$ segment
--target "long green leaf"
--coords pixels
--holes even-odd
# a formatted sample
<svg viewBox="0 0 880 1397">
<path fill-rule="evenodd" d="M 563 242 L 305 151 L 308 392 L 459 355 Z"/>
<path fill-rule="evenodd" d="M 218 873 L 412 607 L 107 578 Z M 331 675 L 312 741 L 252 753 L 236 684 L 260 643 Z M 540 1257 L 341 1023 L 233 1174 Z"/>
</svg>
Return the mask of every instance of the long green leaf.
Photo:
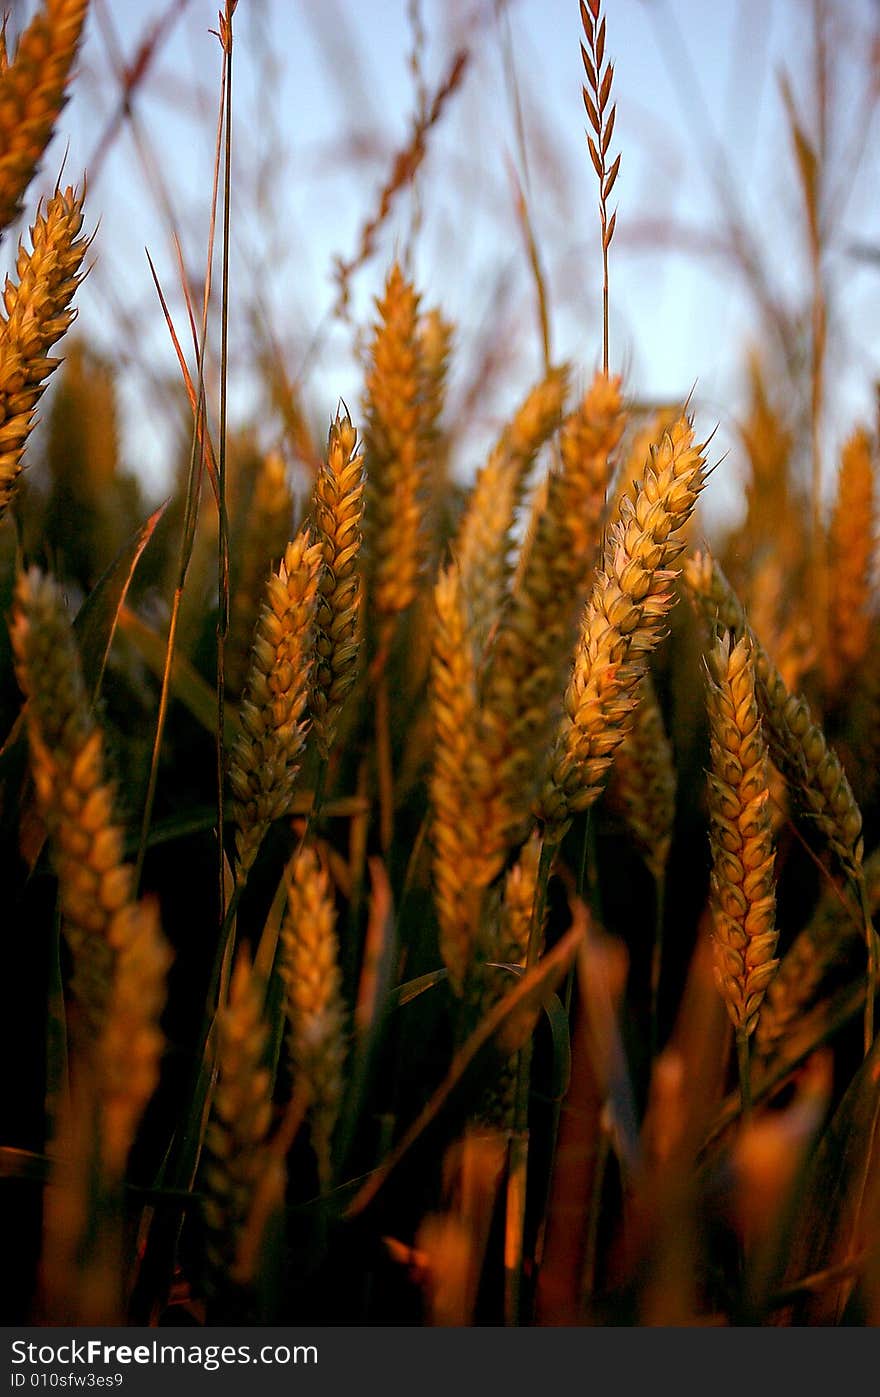
<svg viewBox="0 0 880 1397">
<path fill-rule="evenodd" d="M 107 660 L 121 611 L 137 566 L 170 502 L 166 501 L 157 508 L 124 546 L 102 575 L 81 606 L 74 623 L 86 686 L 92 703 L 96 701 L 100 691 Z"/>
<path fill-rule="evenodd" d="M 217 699 L 215 691 L 184 656 L 176 652 L 173 660 L 171 678 L 171 691 L 174 697 L 184 704 L 191 714 L 212 736 L 216 736 L 217 718 Z M 162 677 L 166 655 L 166 643 L 163 637 L 134 612 L 123 606 L 119 618 L 123 631 L 133 643 L 144 660 L 158 677 Z M 225 718 L 225 736 L 227 742 L 232 742 L 236 732 L 235 714 L 227 707 Z"/>
</svg>

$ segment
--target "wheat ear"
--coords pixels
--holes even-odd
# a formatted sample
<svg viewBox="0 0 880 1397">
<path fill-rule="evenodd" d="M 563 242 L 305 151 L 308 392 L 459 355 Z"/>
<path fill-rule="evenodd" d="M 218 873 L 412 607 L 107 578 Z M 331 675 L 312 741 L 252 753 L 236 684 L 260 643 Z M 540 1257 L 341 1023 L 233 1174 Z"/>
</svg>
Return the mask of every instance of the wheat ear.
<svg viewBox="0 0 880 1397">
<path fill-rule="evenodd" d="M 20 210 L 22 199 L 51 138 L 54 125 L 66 100 L 65 91 L 80 40 L 88 7 L 88 0 L 46 0 L 19 39 L 14 57 L 0 72 L 0 232 L 9 226 Z"/>
<path fill-rule="evenodd" d="M 829 572 L 830 580 L 828 640 L 825 657 L 827 682 L 830 693 L 837 693 L 849 677 L 853 675 L 867 654 L 870 633 L 875 532 L 873 443 L 866 429 L 856 429 L 843 447 L 835 504 L 829 529 Z"/>
<path fill-rule="evenodd" d="M 612 457 L 625 425 L 617 382 L 598 376 L 576 412 L 569 417 L 561 434 L 560 464 L 551 468 L 544 490 L 536 497 L 528 536 L 508 604 L 501 617 L 483 685 L 484 737 L 490 757 L 504 773 L 511 832 L 519 821 L 527 819 L 541 773 L 541 758 L 551 737 L 560 693 L 589 579 L 593 573 L 605 491 L 611 471 Z"/>
<path fill-rule="evenodd" d="M 19 685 L 28 699 L 27 718 L 32 770 L 39 804 L 52 839 L 66 937 L 73 956 L 71 988 L 80 1010 L 81 1026 L 89 1038 L 98 1039 L 104 1025 L 112 981 L 114 957 L 110 927 L 129 901 L 132 889 L 131 870 L 122 861 L 124 831 L 113 821 L 114 791 L 104 778 L 103 736 L 90 709 L 77 649 L 66 607 L 55 581 L 33 567 L 18 579 L 11 633 Z"/>
<path fill-rule="evenodd" d="M 342 1100 L 344 1067 L 346 1054 L 345 1009 L 342 997 L 335 906 L 330 882 L 313 849 L 305 845 L 290 862 L 286 874 L 287 906 L 281 932 L 281 975 L 285 986 L 289 1052 L 296 1075 L 308 1094 L 311 1137 L 322 1188 L 328 1188 L 332 1180 L 332 1139 Z"/>
<path fill-rule="evenodd" d="M 321 544 L 311 545 L 307 529 L 289 543 L 278 569 L 269 579 L 253 642 L 251 665 L 239 714 L 240 729 L 231 752 L 229 774 L 233 800 L 232 809 L 236 825 L 237 883 L 244 882 L 270 824 L 289 814 L 304 747 L 308 722 L 306 712 L 313 659 L 313 625 L 321 559 Z"/>
<path fill-rule="evenodd" d="M 234 567 L 229 629 L 225 647 L 225 685 L 230 697 L 239 697 L 247 677 L 254 627 L 263 597 L 267 573 L 278 564 L 290 537 L 293 512 L 293 498 L 288 484 L 286 466 L 280 453 L 273 451 L 259 457 L 256 465 L 251 498 L 242 502 L 245 514 L 240 545 L 233 560 Z"/>
<path fill-rule="evenodd" d="M 523 497 L 527 475 L 541 447 L 561 421 L 567 386 L 567 368 L 553 368 L 523 401 L 497 441 L 475 479 L 452 544 L 452 552 L 459 565 L 463 591 L 467 600 L 470 633 L 479 656 L 498 621 L 506 598 L 511 572 L 510 559 L 513 525 Z"/>
<path fill-rule="evenodd" d="M 112 1179 L 121 1179 L 139 1122 L 158 1085 L 165 1040 L 159 1023 L 166 1002 L 167 974 L 173 956 L 162 934 L 157 902 L 146 898 L 126 905 L 111 921 L 107 936 L 114 955 L 113 979 L 106 1009 L 106 1021 L 98 1048 L 101 1113 L 102 1155 L 106 1172 Z"/>
<path fill-rule="evenodd" d="M 665 730 L 662 716 L 651 676 L 647 674 L 640 685 L 633 724 L 617 752 L 611 774 L 608 794 L 611 805 L 620 812 L 648 869 L 658 884 L 663 880 L 672 839 L 675 810 L 676 775 L 671 744 Z"/>
<path fill-rule="evenodd" d="M 316 662 L 310 699 L 313 728 L 321 756 L 327 758 L 333 746 L 343 704 L 355 681 L 358 661 L 361 582 L 359 569 L 364 489 L 363 456 L 356 451 L 356 432 L 347 413 L 341 414 L 331 424 L 326 461 L 322 462 L 315 481 L 313 507 L 316 538 L 323 551 L 316 614 Z"/>
<path fill-rule="evenodd" d="M 639 685 L 646 671 L 649 654 L 661 639 L 666 616 L 676 597 L 671 586 L 676 575 L 670 567 L 684 547 L 676 536 L 691 516 L 704 480 L 704 459 L 700 448 L 693 445 L 693 426 L 683 417 L 652 453 L 651 462 L 634 491 L 621 502 L 619 519 L 609 529 L 604 562 L 583 617 L 571 677 L 565 694 L 563 714 L 552 751 L 548 774 L 537 809 L 549 845 L 560 842 L 575 812 L 588 808 L 598 797 L 616 752 L 633 721 Z"/>
<path fill-rule="evenodd" d="M 114 789 L 104 775 L 103 735 L 90 709 L 76 643 L 66 607 L 54 580 L 34 568 L 19 577 L 11 632 L 18 679 L 25 696 L 32 769 L 40 808 L 50 834 L 56 868 L 64 932 L 74 960 L 71 986 L 79 1011 L 76 1042 L 91 1063 L 101 1111 L 102 1160 L 107 1177 L 120 1178 L 139 1118 L 156 1085 L 163 1042 L 159 1027 L 170 955 L 159 928 L 157 908 L 151 901 L 133 902 L 133 868 L 123 861 L 124 830 L 114 820 Z"/>
<path fill-rule="evenodd" d="M 386 625 L 411 604 L 416 595 L 424 550 L 423 515 L 425 432 L 423 386 L 419 341 L 419 296 L 396 262 L 387 278 L 383 297 L 378 302 L 379 317 L 370 348 L 366 384 L 364 444 L 367 467 L 365 530 L 370 606 Z"/>
<path fill-rule="evenodd" d="M 0 520 L 12 503 L 22 466 L 22 455 L 33 424 L 33 414 L 49 376 L 60 361 L 48 357 L 50 349 L 66 331 L 75 316 L 70 304 L 81 277 L 80 268 L 89 241 L 81 237 L 83 197 L 70 189 L 56 193 L 36 218 L 31 230 L 32 252 L 20 244 L 17 261 L 17 284 L 7 277 L 3 297 L 5 315 L 0 316 Z"/>
<path fill-rule="evenodd" d="M 707 705 L 710 729 L 709 815 L 712 862 L 710 901 L 714 925 L 715 980 L 736 1032 L 744 1107 L 749 1105 L 748 1040 L 755 1028 L 762 1001 L 779 962 L 774 959 L 776 945 L 774 856 L 769 811 L 767 756 L 755 692 L 755 670 L 750 641 L 744 636 L 733 644 L 727 632 L 707 655 Z"/>
<path fill-rule="evenodd" d="M 471 768 L 481 758 L 476 669 L 458 566 L 453 562 L 441 574 L 433 591 L 435 604 L 430 704 L 434 728 L 434 758 L 430 784 L 433 848 L 433 873 L 441 955 L 456 993 L 461 993 L 472 965 L 483 891 L 500 871 L 502 853 L 491 795 Z"/>
<path fill-rule="evenodd" d="M 862 911 L 868 955 L 868 992 L 866 996 L 864 1030 L 866 1052 L 873 1040 L 873 1006 L 878 950 L 864 879 L 862 816 L 839 758 L 828 745 L 822 729 L 814 722 L 805 698 L 789 693 L 778 671 L 751 632 L 742 605 L 711 554 L 698 552 L 685 563 L 684 575 L 687 586 L 708 619 L 731 630 L 737 640 L 748 634 L 754 659 L 757 695 L 771 758 L 787 780 L 807 813 L 811 816 L 851 880 Z"/>
<path fill-rule="evenodd" d="M 599 182 L 599 203 L 603 268 L 603 369 L 607 375 L 609 367 L 609 282 L 608 255 L 616 224 L 616 212 L 608 218 L 608 202 L 618 176 L 621 158 L 619 154 L 609 163 L 609 153 L 615 122 L 616 107 L 609 104 L 613 82 L 613 64 L 605 62 L 606 21 L 601 14 L 601 0 L 581 0 L 580 11 L 587 46 L 581 45 L 581 54 L 587 82 L 582 91 L 585 108 L 593 135 L 587 134 L 590 157 Z"/>
<path fill-rule="evenodd" d="M 755 1049 L 762 1058 L 770 1057 L 782 1046 L 789 1032 L 800 1016 L 812 1003 L 826 975 L 849 957 L 857 941 L 864 939 L 859 910 L 841 896 L 838 886 L 834 885 L 823 896 L 812 918 L 796 937 L 781 960 L 778 971 L 769 985 L 755 1033 Z M 869 909 L 874 916 L 880 907 L 880 851 L 876 851 L 863 863 Z"/>
<path fill-rule="evenodd" d="M 758 702 L 765 725 L 770 756 L 792 786 L 806 812 L 811 815 L 849 875 L 857 886 L 862 878 L 862 817 L 837 754 L 830 748 L 820 727 L 813 720 L 805 698 L 789 693 L 780 674 L 752 632 L 740 602 L 717 563 L 708 552 L 697 552 L 684 565 L 684 580 L 708 620 L 733 631 L 737 639 L 748 633 L 751 642 L 757 679 Z"/>
<path fill-rule="evenodd" d="M 207 1231 L 206 1252 L 209 1292 L 222 1292 L 231 1280 L 236 1281 L 239 1248 L 258 1184 L 266 1164 L 265 1146 L 272 1115 L 270 1075 L 264 1061 L 268 1032 L 262 1017 L 262 989 L 245 946 L 238 951 L 229 987 L 228 1001 L 217 1014 L 217 1086 L 213 1095 L 201 1167 L 201 1187 L 205 1196 L 203 1212 Z"/>
</svg>

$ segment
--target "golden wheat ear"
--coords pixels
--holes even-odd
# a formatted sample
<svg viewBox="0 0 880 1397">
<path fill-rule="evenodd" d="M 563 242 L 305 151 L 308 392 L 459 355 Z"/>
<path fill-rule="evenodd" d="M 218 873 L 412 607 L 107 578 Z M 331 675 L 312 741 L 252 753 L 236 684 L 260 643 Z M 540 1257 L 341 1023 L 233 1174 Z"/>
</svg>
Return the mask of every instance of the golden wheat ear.
<svg viewBox="0 0 880 1397">
<path fill-rule="evenodd" d="M 419 296 L 396 262 L 388 275 L 369 354 L 366 387 L 364 440 L 367 466 L 366 533 L 370 606 L 384 628 L 415 599 L 424 550 L 423 523 L 424 491 L 425 419 L 419 339 Z"/>
<path fill-rule="evenodd" d="M 261 1177 L 267 1164 L 266 1142 L 272 1118 L 271 1083 L 264 1056 L 269 1032 L 262 1017 L 263 987 L 252 965 L 245 945 L 238 952 L 226 1002 L 217 1015 L 218 1079 L 206 1132 L 200 1182 L 205 1198 L 203 1213 L 206 1229 L 206 1286 L 212 1298 L 240 1278 L 241 1243 Z"/>
<path fill-rule="evenodd" d="M 59 361 L 48 357 L 53 344 L 67 331 L 75 315 L 70 303 L 81 279 L 81 266 L 89 241 L 79 236 L 83 221 L 83 195 L 70 188 L 57 192 L 37 215 L 31 230 L 32 252 L 20 244 L 16 266 L 17 284 L 8 279 L 3 293 L 4 313 L 0 313 L 0 521 L 14 498 L 22 466 L 23 452 L 33 424 L 35 410 L 47 380 Z"/>
<path fill-rule="evenodd" d="M 316 659 L 310 702 L 313 729 L 320 753 L 327 759 L 334 744 L 341 710 L 357 676 L 362 589 L 360 571 L 364 490 L 363 455 L 357 452 L 357 434 L 347 413 L 342 413 L 331 425 L 326 459 L 321 464 L 315 481 L 313 507 L 316 536 L 323 552 L 316 613 Z"/>
<path fill-rule="evenodd" d="M 599 374 L 576 411 L 568 417 L 561 433 L 559 465 L 550 469 L 543 489 L 537 493 L 510 598 L 500 618 L 483 685 L 487 736 L 492 756 L 505 771 L 511 829 L 527 818 L 541 775 L 541 758 L 551 738 L 578 620 L 594 570 L 606 490 L 615 451 L 625 423 L 618 382 Z"/>
<path fill-rule="evenodd" d="M 88 7 L 88 0 L 46 0 L 21 36 L 11 61 L 6 61 L 0 70 L 0 233 L 11 224 L 20 211 L 23 198 L 52 135 L 56 120 L 67 99 L 66 89 L 81 38 Z"/>
<path fill-rule="evenodd" d="M 604 564 L 583 617 L 573 668 L 538 810 L 549 843 L 560 842 L 575 812 L 586 809 L 598 798 L 616 752 L 632 724 L 640 684 L 647 669 L 648 658 L 664 632 L 665 619 L 675 599 L 671 566 L 684 548 L 679 536 L 692 514 L 705 479 L 703 450 L 694 444 L 692 425 L 682 417 L 654 452 L 642 478 L 621 504 L 619 519 L 609 528 Z"/>
<path fill-rule="evenodd" d="M 313 661 L 313 626 L 321 557 L 321 545 L 311 544 L 308 531 L 302 531 L 287 547 L 278 569 L 269 577 L 252 647 L 250 669 L 239 713 L 240 728 L 230 756 L 229 776 L 236 833 L 236 878 L 239 884 L 245 881 L 271 823 L 288 815 L 302 759 L 308 724 L 307 706 Z"/>
<path fill-rule="evenodd" d="M 335 908 L 330 882 L 313 849 L 306 845 L 292 860 L 286 872 L 287 906 L 281 932 L 281 976 L 285 987 L 289 1051 L 298 1083 L 307 1093 L 311 1136 L 321 1185 L 325 1190 L 332 1181 L 332 1150 L 333 1136 L 342 1100 L 346 1052 L 345 1007 L 342 996 Z"/>
<path fill-rule="evenodd" d="M 250 499 L 241 501 L 241 511 L 244 515 L 239 544 L 231 558 L 232 590 L 229 633 L 225 649 L 225 684 L 230 697 L 240 697 L 247 676 L 254 626 L 259 614 L 267 573 L 279 563 L 291 534 L 294 506 L 284 461 L 278 452 L 258 454 L 251 477 L 252 491 Z"/>
<path fill-rule="evenodd" d="M 855 430 L 844 445 L 838 478 L 837 493 L 829 530 L 829 621 L 825 664 L 827 687 L 832 696 L 837 695 L 848 680 L 856 674 L 868 653 L 873 599 L 873 571 L 876 544 L 875 535 L 876 526 L 874 472 L 874 445 L 868 432 L 861 428 Z"/>
</svg>

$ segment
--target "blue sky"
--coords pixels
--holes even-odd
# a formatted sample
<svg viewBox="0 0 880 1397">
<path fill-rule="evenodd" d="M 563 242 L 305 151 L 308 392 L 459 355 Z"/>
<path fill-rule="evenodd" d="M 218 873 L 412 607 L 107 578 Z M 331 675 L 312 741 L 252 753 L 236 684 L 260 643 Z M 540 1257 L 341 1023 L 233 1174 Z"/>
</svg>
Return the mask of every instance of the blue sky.
<svg viewBox="0 0 880 1397">
<path fill-rule="evenodd" d="M 813 0 L 606 0 L 608 51 L 616 66 L 616 148 L 623 151 L 611 276 L 611 355 L 631 394 L 647 399 L 682 398 L 694 387 L 698 428 L 718 431 L 712 447 L 726 459 L 713 479 L 710 512 L 736 512 L 741 464 L 735 433 L 746 349 L 763 334 L 742 277 L 716 246 L 725 226 L 718 185 L 735 190 L 736 209 L 757 240 L 774 292 L 794 303 L 806 284 L 803 219 L 778 79 L 785 70 L 810 125 Z M 492 0 L 422 0 L 424 81 L 433 89 L 459 41 L 473 47 L 468 74 L 436 131 L 416 194 L 399 199 L 371 261 L 354 281 L 353 319 L 363 325 L 393 254 L 410 244 L 415 206 L 420 220 L 413 263 L 419 288 L 458 324 L 462 361 L 496 315 L 509 360 L 501 384 L 481 402 L 459 470 L 472 469 L 502 414 L 541 370 L 533 290 L 513 211 L 509 164 L 522 172 L 509 82 L 511 58 L 523 111 L 532 217 L 547 276 L 555 357 L 571 357 L 581 382 L 601 357 L 600 267 L 595 183 L 585 147 L 577 0 L 511 0 L 501 21 Z M 253 404 L 254 373 L 246 318 L 258 301 L 295 374 L 333 300 L 333 257 L 350 255 L 413 111 L 411 0 L 241 0 L 236 17 L 232 294 L 233 414 L 245 416 Z M 143 250 L 148 247 L 178 315 L 177 276 L 161 199 L 166 193 L 193 278 L 203 275 L 220 65 L 215 1 L 191 0 L 169 30 L 134 106 L 137 132 L 125 123 L 99 165 L 93 159 L 119 98 L 113 50 L 130 62 L 149 27 L 173 7 L 173 0 L 94 0 L 77 85 L 41 180 L 50 186 L 65 148 L 70 176 L 89 168 L 89 215 L 98 226 L 95 269 L 79 293 L 80 329 L 127 364 L 121 382 L 125 458 L 157 493 L 168 481 L 168 438 L 150 383 L 176 369 Z M 856 418 L 874 413 L 880 269 L 846 254 L 850 242 L 880 245 L 876 128 L 866 123 L 870 44 L 880 22 L 875 0 L 839 0 L 830 6 L 834 57 L 829 149 L 834 170 L 833 231 L 827 262 L 832 311 L 827 426 L 828 479 L 838 444 Z M 357 414 L 360 392 L 353 328 L 331 323 L 310 363 L 306 397 L 318 422 L 329 419 L 341 394 Z"/>
</svg>

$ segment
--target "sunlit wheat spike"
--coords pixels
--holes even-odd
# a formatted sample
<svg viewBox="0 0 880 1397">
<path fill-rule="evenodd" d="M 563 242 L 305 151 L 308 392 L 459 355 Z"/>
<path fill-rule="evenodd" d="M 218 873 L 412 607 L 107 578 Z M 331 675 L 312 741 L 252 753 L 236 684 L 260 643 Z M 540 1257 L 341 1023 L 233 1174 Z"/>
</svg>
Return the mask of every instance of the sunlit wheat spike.
<svg viewBox="0 0 880 1397">
<path fill-rule="evenodd" d="M 379 317 L 370 348 L 366 384 L 364 444 L 367 469 L 365 528 L 370 608 L 387 622 L 410 605 L 416 596 L 425 543 L 423 536 L 425 430 L 423 384 L 418 331 L 419 296 L 396 262 L 387 278 L 383 297 L 378 302 Z"/>
<path fill-rule="evenodd" d="M 207 1286 L 212 1294 L 223 1291 L 236 1276 L 239 1245 L 266 1161 L 265 1144 L 272 1118 L 271 1081 L 265 1058 L 268 1030 L 262 1017 L 263 990 L 244 945 L 237 955 L 226 1002 L 217 1014 L 217 1083 L 205 1136 L 205 1151 L 202 1158 L 200 1184 L 205 1199 L 203 1209 L 206 1231 Z"/>
<path fill-rule="evenodd" d="M 63 930 L 72 954 L 71 990 L 79 1012 L 74 1025 L 76 1046 L 87 1054 L 101 1109 L 101 1162 L 108 1179 L 121 1177 L 140 1117 L 157 1084 L 163 1041 L 159 1026 L 170 954 L 160 931 L 157 906 L 151 901 L 133 902 L 133 868 L 122 860 L 124 832 L 114 818 L 114 789 L 104 773 L 103 735 L 91 711 L 73 631 L 62 596 L 54 580 L 34 568 L 19 577 L 12 623 L 12 639 L 19 682 L 26 697 L 32 769 L 41 812 L 48 828 L 57 873 Z"/>
<path fill-rule="evenodd" d="M 615 473 L 616 453 L 625 428 L 626 416 L 621 397 L 619 377 L 597 373 L 578 405 L 565 419 L 559 434 L 559 442 L 562 470 L 557 473 L 560 502 L 573 559 L 570 565 L 576 570 L 580 583 L 590 577 L 596 562 L 599 538 L 606 498 Z M 646 445 L 639 464 L 639 476 L 648 457 L 648 444 L 659 444 L 659 430 Z M 668 428 L 674 424 L 671 419 L 663 425 Z"/>
<path fill-rule="evenodd" d="M 426 436 L 429 440 L 438 433 L 445 404 L 447 376 L 454 332 L 454 326 L 446 320 L 438 308 L 433 307 L 424 314 L 419 323 L 418 332 L 423 381 L 423 394 L 425 403 L 424 420 Z"/>
<path fill-rule="evenodd" d="M 341 989 L 334 899 L 329 879 L 313 849 L 306 845 L 292 860 L 286 872 L 287 906 L 281 932 L 281 975 L 285 987 L 289 1051 L 295 1074 L 308 1093 L 310 1129 L 322 1188 L 328 1187 L 332 1179 L 332 1142 L 342 1098 L 346 1043 L 346 1014 Z"/>
<path fill-rule="evenodd" d="M 681 413 L 678 408 L 671 407 L 658 410 L 640 427 L 636 430 L 625 444 L 623 453 L 612 480 L 609 493 L 611 503 L 621 501 L 629 494 L 635 483 L 642 476 L 646 463 L 650 461 L 651 449 L 659 446 L 666 432 L 670 431 Z"/>
<path fill-rule="evenodd" d="M 624 421 L 618 383 L 599 375 L 575 414 L 568 418 L 562 433 L 561 462 L 551 469 L 544 488 L 537 493 L 510 598 L 500 618 L 483 686 L 484 723 L 490 756 L 503 768 L 512 821 L 527 819 L 541 773 L 541 757 L 548 744 L 558 715 L 559 698 L 589 580 L 593 574 L 604 495 Z"/>
<path fill-rule="evenodd" d="M 419 326 L 419 345 L 423 379 L 425 466 L 429 520 L 435 556 L 443 549 L 449 530 L 451 483 L 449 469 L 449 438 L 443 420 L 447 391 L 448 372 L 455 327 L 446 320 L 438 308 L 431 308 L 422 317 Z"/>
<path fill-rule="evenodd" d="M 160 1022 L 166 999 L 167 975 L 173 957 L 161 931 L 158 904 L 151 898 L 124 906 L 111 920 L 107 935 L 115 957 L 112 985 L 106 1008 L 106 1019 L 98 1050 L 102 1137 L 102 1155 L 107 1173 L 114 1178 L 121 1178 L 142 1116 L 157 1087 L 165 1041 Z"/>
<path fill-rule="evenodd" d="M 65 332 L 75 316 L 70 304 L 81 277 L 80 270 L 88 239 L 78 237 L 82 227 L 82 196 L 69 189 L 56 193 L 36 218 L 31 230 L 32 252 L 20 244 L 16 266 L 17 284 L 7 277 L 3 296 L 4 312 L 0 317 L 0 520 L 11 504 L 22 467 L 22 456 L 34 419 L 34 412 L 49 376 L 60 361 L 48 357 L 50 349 Z"/>
<path fill-rule="evenodd" d="M 270 452 L 259 457 L 250 497 L 240 503 L 245 514 L 240 545 L 233 560 L 234 565 L 229 628 L 225 649 L 225 685 L 230 696 L 239 696 L 246 680 L 254 628 L 262 600 L 267 575 L 281 558 L 290 536 L 293 513 L 293 501 L 284 460 L 278 452 Z"/>
<path fill-rule="evenodd" d="M 81 1030 L 90 1038 L 98 1038 L 105 1022 L 113 975 L 113 921 L 128 905 L 132 889 L 131 869 L 122 860 L 124 831 L 114 820 L 114 792 L 104 775 L 103 736 L 91 712 L 71 624 L 62 595 L 53 579 L 33 568 L 18 579 L 11 631 L 18 681 L 28 700 L 27 716 L 31 763 L 39 804 L 51 836 L 65 934 L 73 956 L 71 989 L 79 1008 Z"/>
<path fill-rule="evenodd" d="M 647 669 L 648 657 L 664 633 L 666 615 L 674 602 L 672 565 L 683 548 L 677 536 L 691 516 L 704 481 L 704 456 L 693 443 L 693 427 L 682 417 L 653 453 L 642 480 L 621 503 L 619 519 L 609 528 L 604 563 L 583 616 L 562 717 L 551 754 L 549 773 L 536 810 L 552 843 L 562 839 L 574 813 L 589 807 L 599 795 L 616 752 L 633 720 L 639 685 Z"/>
<path fill-rule="evenodd" d="M 315 481 L 313 507 L 316 538 L 323 552 L 316 612 L 315 666 L 310 701 L 313 728 L 320 753 L 327 758 L 335 740 L 339 716 L 357 675 L 361 597 L 360 557 L 364 494 L 363 454 L 357 453 L 356 432 L 347 413 L 342 413 L 331 426 L 326 460 L 321 465 Z"/>
<path fill-rule="evenodd" d="M 19 39 L 14 56 L 0 68 L 0 233 L 14 220 L 20 209 L 23 196 L 50 140 L 55 122 L 66 100 L 66 87 L 80 40 L 88 7 L 88 0 L 45 0 Z"/>
<path fill-rule="evenodd" d="M 527 476 L 539 450 L 561 421 L 567 388 L 568 370 L 564 367 L 553 369 L 526 397 L 496 443 L 474 482 L 451 547 L 458 564 L 469 616 L 469 629 L 477 654 L 481 653 L 503 607 L 511 574 L 510 556 L 514 521 L 524 493 Z"/>
<path fill-rule="evenodd" d="M 708 621 L 732 630 L 737 640 L 749 634 L 757 680 L 757 695 L 770 755 L 789 783 L 803 808 L 813 819 L 855 884 L 861 885 L 863 846 L 861 814 L 838 756 L 828 745 L 821 728 L 813 721 L 806 699 L 789 693 L 778 670 L 751 631 L 744 610 L 716 560 L 705 550 L 686 560 L 683 573 L 686 584 Z"/>
<path fill-rule="evenodd" d="M 311 544 L 307 529 L 289 543 L 277 571 L 270 576 L 254 637 L 250 669 L 239 713 L 240 728 L 231 753 L 229 773 L 233 816 L 236 826 L 237 879 L 244 882 L 270 824 L 289 814 L 304 748 L 308 722 L 307 707 L 313 660 L 313 625 L 322 553 L 320 544 Z"/>
<path fill-rule="evenodd" d="M 867 431 L 861 428 L 854 431 L 843 447 L 835 502 L 829 530 L 829 620 L 825 664 L 829 691 L 834 694 L 857 670 L 867 653 L 870 629 L 876 521 L 875 513 L 873 444 Z"/>
<path fill-rule="evenodd" d="M 616 106 L 610 102 L 614 72 L 613 65 L 605 59 L 606 21 L 601 12 L 601 0 L 580 1 L 580 13 L 586 44 L 581 43 L 581 53 L 586 82 L 582 89 L 583 101 L 590 129 L 587 133 L 588 150 L 599 184 L 599 204 L 603 269 L 603 368 L 608 373 L 609 318 L 608 253 L 616 225 L 616 213 L 608 217 L 608 203 L 619 173 L 621 158 L 620 153 L 612 159 L 610 149 L 615 124 Z"/>
<path fill-rule="evenodd" d="M 675 815 L 676 776 L 672 747 L 664 727 L 663 718 L 651 677 L 648 673 L 640 685 L 633 724 L 617 752 L 611 774 L 608 794 L 611 805 L 620 812 L 652 876 L 658 883 L 663 879 L 671 845 Z"/>
<path fill-rule="evenodd" d="M 458 567 L 453 562 L 441 573 L 434 590 L 435 607 L 430 701 L 434 730 L 433 767 L 430 782 L 435 902 L 439 926 L 440 951 L 454 990 L 461 994 L 472 966 L 483 892 L 500 869 L 503 852 L 494 800 L 496 782 L 482 780 L 476 669 Z"/>
<path fill-rule="evenodd" d="M 779 963 L 774 959 L 776 944 L 774 854 L 768 807 L 767 759 L 755 691 L 755 670 L 750 641 L 744 636 L 732 644 L 729 632 L 718 641 L 707 656 L 707 704 L 710 726 L 709 812 L 712 861 L 710 901 L 714 925 L 715 979 L 737 1034 L 747 1037 L 754 1031 L 763 998 Z"/>
</svg>

